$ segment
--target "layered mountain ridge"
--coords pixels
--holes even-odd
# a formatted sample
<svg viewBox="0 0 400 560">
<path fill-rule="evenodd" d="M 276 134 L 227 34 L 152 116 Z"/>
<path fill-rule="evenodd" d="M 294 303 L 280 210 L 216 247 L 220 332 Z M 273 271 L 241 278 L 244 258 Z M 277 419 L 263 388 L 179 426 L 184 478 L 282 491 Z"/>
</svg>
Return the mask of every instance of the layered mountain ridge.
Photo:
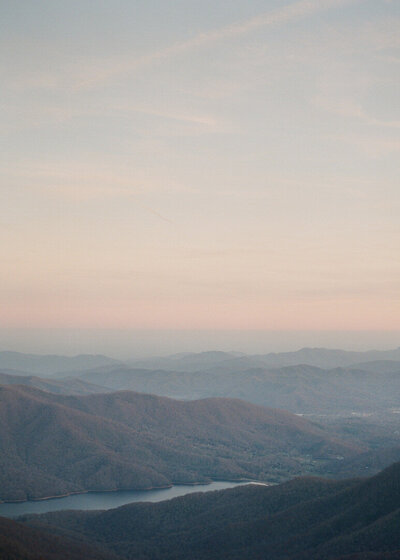
<svg viewBox="0 0 400 560">
<path fill-rule="evenodd" d="M 166 486 L 176 483 L 208 482 L 212 479 L 245 479 L 278 480 L 299 474 L 316 472 L 329 462 L 352 457 L 363 450 L 362 446 L 341 440 L 305 419 L 280 410 L 269 409 L 233 399 L 207 399 L 183 402 L 161 397 L 128 392 L 81 396 L 55 395 L 31 388 L 16 385 L 0 387 L 0 499 L 7 501 L 31 499 L 91 490 L 141 489 Z"/>
</svg>

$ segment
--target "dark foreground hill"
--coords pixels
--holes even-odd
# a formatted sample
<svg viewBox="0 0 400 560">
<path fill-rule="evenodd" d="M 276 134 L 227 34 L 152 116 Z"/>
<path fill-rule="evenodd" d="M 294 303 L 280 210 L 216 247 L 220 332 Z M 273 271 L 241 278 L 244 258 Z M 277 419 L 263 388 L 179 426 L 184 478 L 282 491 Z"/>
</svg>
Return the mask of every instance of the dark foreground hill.
<svg viewBox="0 0 400 560">
<path fill-rule="evenodd" d="M 344 443 L 301 417 L 231 399 L 208 399 L 186 402 L 129 392 L 94 395 L 84 397 L 55 395 L 26 387 L 14 385 L 0 387 L 0 499 L 9 501 L 38 498 L 92 490 L 141 489 L 166 486 L 176 483 L 207 482 L 211 479 L 230 480 L 246 479 L 276 480 L 300 474 L 320 472 L 327 463 L 356 455 L 363 450 L 352 443 Z"/>
<path fill-rule="evenodd" d="M 198 560 L 262 560 L 345 560 L 394 560 L 400 558 L 400 462 L 375 476 L 364 480 L 329 481 L 313 478 L 300 478 L 274 487 L 248 486 L 223 491 L 189 495 L 164 502 L 135 504 L 103 512 L 61 512 L 22 518 L 29 524 L 39 529 L 87 541 L 111 551 L 128 560 L 186 560 L 190 558 Z"/>
<path fill-rule="evenodd" d="M 105 550 L 100 550 L 97 546 L 55 535 L 50 532 L 45 532 L 30 528 L 17 522 L 1 517 L 0 518 L 0 560 L 118 560 L 118 557 L 114 554 Z"/>
</svg>

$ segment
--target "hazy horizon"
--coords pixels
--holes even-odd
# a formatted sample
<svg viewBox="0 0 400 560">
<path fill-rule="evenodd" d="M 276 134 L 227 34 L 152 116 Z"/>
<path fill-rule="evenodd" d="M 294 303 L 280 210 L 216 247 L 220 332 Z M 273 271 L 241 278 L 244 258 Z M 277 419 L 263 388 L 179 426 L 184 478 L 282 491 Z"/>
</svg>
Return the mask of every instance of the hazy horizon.
<svg viewBox="0 0 400 560">
<path fill-rule="evenodd" d="M 243 352 L 251 354 L 294 351 L 304 347 L 322 347 L 337 349 L 361 351 L 372 350 L 388 350 L 400 347 L 400 331 L 387 332 L 367 331 L 324 331 L 305 332 L 287 331 L 236 331 L 184 330 L 178 331 L 166 330 L 162 331 L 140 330 L 80 329 L 0 329 L 0 349 L 26 353 L 71 355 L 84 354 L 104 354 L 119 359 L 129 359 L 151 357 L 186 352 L 198 352 L 214 350 Z"/>
</svg>

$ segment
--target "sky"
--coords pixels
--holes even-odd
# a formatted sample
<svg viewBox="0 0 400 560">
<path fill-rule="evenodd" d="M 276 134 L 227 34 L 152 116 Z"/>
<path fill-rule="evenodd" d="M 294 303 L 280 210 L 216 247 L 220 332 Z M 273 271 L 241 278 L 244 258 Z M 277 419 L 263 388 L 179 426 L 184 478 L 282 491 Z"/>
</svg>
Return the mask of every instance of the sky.
<svg viewBox="0 0 400 560">
<path fill-rule="evenodd" d="M 400 334 L 400 245 L 399 130 L 400 2 L 387 0 L 112 0 L 11 0 L 2 0 L 0 7 L 1 122 L 0 189 L 0 328 L 2 332 L 47 332 L 80 332 L 103 328 L 107 332 L 155 331 L 188 332 L 375 332 Z"/>
</svg>

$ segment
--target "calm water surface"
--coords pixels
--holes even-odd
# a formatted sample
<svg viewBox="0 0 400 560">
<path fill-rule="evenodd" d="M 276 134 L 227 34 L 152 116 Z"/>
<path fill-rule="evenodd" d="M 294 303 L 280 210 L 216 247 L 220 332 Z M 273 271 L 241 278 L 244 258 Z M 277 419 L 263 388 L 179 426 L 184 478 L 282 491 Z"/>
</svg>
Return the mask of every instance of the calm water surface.
<svg viewBox="0 0 400 560">
<path fill-rule="evenodd" d="M 241 485 L 246 483 L 239 483 L 223 481 L 219 481 L 204 485 L 197 485 L 193 486 L 181 485 L 177 485 L 170 488 L 162 489 L 139 491 L 92 492 L 84 494 L 78 494 L 62 498 L 58 498 L 38 501 L 31 501 L 19 503 L 0 503 L 0 516 L 9 517 L 14 517 L 25 514 L 36 513 L 43 513 L 54 511 L 69 509 L 81 510 L 110 509 L 134 502 L 156 502 L 165 500 L 191 493 L 225 489 Z"/>
</svg>

